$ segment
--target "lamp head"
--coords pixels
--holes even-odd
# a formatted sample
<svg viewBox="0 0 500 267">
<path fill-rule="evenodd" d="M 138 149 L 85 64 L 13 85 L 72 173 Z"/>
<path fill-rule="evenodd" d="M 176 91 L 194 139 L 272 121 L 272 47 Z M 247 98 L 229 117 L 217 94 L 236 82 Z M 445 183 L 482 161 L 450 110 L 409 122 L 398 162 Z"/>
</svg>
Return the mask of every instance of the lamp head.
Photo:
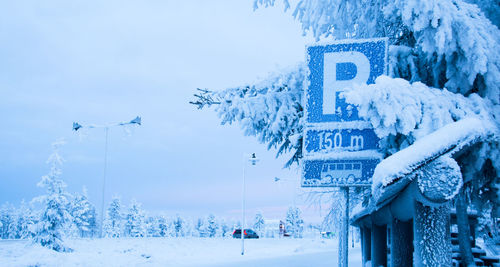
<svg viewBox="0 0 500 267">
<path fill-rule="evenodd" d="M 130 121 L 130 124 L 136 124 L 141 125 L 141 117 L 137 116 L 137 117 Z"/>
<path fill-rule="evenodd" d="M 73 123 L 73 130 L 76 131 L 78 131 L 81 127 L 82 129 L 82 125 L 78 124 L 80 123 L 74 122 Z"/>
<path fill-rule="evenodd" d="M 256 165 L 256 163 L 260 160 L 256 157 L 255 153 L 252 153 L 252 155 L 250 159 L 249 159 L 252 165 Z"/>
</svg>

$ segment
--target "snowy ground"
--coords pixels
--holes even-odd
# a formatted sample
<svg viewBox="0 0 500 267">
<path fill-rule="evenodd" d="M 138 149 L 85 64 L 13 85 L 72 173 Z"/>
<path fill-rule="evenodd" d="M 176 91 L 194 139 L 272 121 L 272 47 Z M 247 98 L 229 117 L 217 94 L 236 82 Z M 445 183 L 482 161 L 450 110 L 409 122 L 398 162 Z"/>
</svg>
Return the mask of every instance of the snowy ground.
<svg viewBox="0 0 500 267">
<path fill-rule="evenodd" d="M 240 255 L 241 241 L 236 239 L 168 238 L 139 238 L 131 239 L 123 238 L 121 239 L 102 239 L 90 240 L 86 239 L 68 240 L 67 244 L 75 250 L 71 253 L 57 253 L 26 241 L 0 241 L 0 266 L 180 266 L 184 267 L 195 266 L 218 267 L 240 266 L 247 267 L 253 266 L 264 267 L 271 266 L 275 267 L 284 266 L 288 267 L 319 266 L 337 266 L 337 241 L 329 239 L 269 239 L 245 240 L 246 253 L 244 256 Z M 350 266 L 361 266 L 361 257 L 358 243 L 354 249 L 350 247 Z"/>
</svg>

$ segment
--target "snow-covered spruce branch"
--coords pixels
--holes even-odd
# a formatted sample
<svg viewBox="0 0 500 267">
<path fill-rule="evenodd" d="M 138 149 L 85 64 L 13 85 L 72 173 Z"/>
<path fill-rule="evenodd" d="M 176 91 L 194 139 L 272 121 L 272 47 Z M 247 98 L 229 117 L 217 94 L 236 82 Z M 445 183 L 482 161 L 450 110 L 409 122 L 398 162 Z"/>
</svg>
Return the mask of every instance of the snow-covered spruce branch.
<svg viewBox="0 0 500 267">
<path fill-rule="evenodd" d="M 197 88 L 198 93 L 194 95 L 195 99 L 194 101 L 190 101 L 189 103 L 196 106 L 200 109 L 204 108 L 205 106 L 210 107 L 211 105 L 215 105 L 220 104 L 220 102 L 214 99 L 215 95 L 213 91 L 211 91 L 204 89 Z"/>
<path fill-rule="evenodd" d="M 201 108 L 217 103 L 215 110 L 220 118 L 222 124 L 231 124 L 235 121 L 239 123 L 245 135 L 255 135 L 261 143 L 266 143 L 268 148 L 277 148 L 277 156 L 287 152 L 293 151 L 293 157 L 286 163 L 286 167 L 299 160 L 302 156 L 302 131 L 303 125 L 302 121 L 303 111 L 302 100 L 306 69 L 307 68 L 302 64 L 288 72 L 272 75 L 264 81 L 258 84 L 239 87 L 216 92 L 205 90 L 200 94 L 195 95 L 196 101 L 189 102 Z"/>
<path fill-rule="evenodd" d="M 390 61 L 391 76 L 403 78 L 410 81 L 421 81 L 427 85 L 438 88 L 446 87 L 449 91 L 468 95 L 475 92 L 496 104 L 500 104 L 500 29 L 500 9 L 495 1 L 469 0 L 471 1 L 457 0 L 427 1 L 405 0 L 392 1 L 386 0 L 300 0 L 293 9 L 292 16 L 300 22 L 304 33 L 311 32 L 318 41 L 320 38 L 329 39 L 388 37 L 391 45 L 395 45 Z M 254 6 L 273 6 L 276 0 L 254 0 Z M 288 0 L 284 5 L 289 6 Z"/>
<path fill-rule="evenodd" d="M 491 101 L 476 94 L 472 94 L 467 97 L 460 94 L 456 94 L 444 89 L 431 88 L 420 82 L 411 83 L 403 79 L 382 76 L 377 79 L 375 84 L 367 85 L 357 85 L 341 94 L 346 100 L 346 102 L 358 106 L 359 115 L 371 123 L 377 135 L 381 139 L 380 143 L 384 153 L 388 156 L 412 144 L 418 139 L 425 136 L 450 123 L 472 116 L 480 117 L 484 121 L 488 123 L 493 131 L 498 133 L 498 119 L 500 115 L 500 105 L 496 105 Z"/>
</svg>

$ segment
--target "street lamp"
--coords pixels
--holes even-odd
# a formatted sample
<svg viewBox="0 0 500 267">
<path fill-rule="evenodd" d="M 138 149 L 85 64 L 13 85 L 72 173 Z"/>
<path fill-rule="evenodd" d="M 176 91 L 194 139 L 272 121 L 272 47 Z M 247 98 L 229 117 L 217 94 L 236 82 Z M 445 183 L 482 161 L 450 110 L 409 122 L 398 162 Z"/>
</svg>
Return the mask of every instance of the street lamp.
<svg viewBox="0 0 500 267">
<path fill-rule="evenodd" d="M 244 255 L 244 243 L 245 223 L 245 169 L 247 161 L 250 162 L 252 166 L 255 166 L 256 164 L 259 160 L 253 152 L 250 158 L 246 158 L 246 155 L 244 155 L 243 166 L 243 181 L 242 186 L 243 184 L 242 203 L 242 215 L 241 236 L 242 245 L 241 249 L 241 255 Z"/>
<path fill-rule="evenodd" d="M 86 125 L 82 125 L 77 122 L 73 122 L 73 129 L 75 132 L 83 128 L 105 128 L 105 143 L 104 164 L 102 190 L 101 214 L 100 231 L 100 237 L 103 238 L 103 231 L 104 209 L 105 187 L 106 178 L 107 162 L 107 157 L 108 135 L 108 131 L 110 127 L 118 126 L 131 125 L 141 125 L 141 117 L 137 116 L 137 117 L 128 122 L 124 122 L 102 125 L 96 125 L 92 124 Z"/>
</svg>

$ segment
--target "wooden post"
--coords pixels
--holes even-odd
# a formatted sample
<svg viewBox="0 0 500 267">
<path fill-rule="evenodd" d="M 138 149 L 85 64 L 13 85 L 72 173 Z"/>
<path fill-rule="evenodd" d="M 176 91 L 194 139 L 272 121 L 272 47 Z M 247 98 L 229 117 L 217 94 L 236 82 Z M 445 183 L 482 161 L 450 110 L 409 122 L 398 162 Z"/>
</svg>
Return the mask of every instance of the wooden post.
<svg viewBox="0 0 500 267">
<path fill-rule="evenodd" d="M 391 229 L 391 267 L 400 267 L 413 266 L 413 222 L 411 221 L 403 222 L 393 218 Z"/>
<path fill-rule="evenodd" d="M 372 266 L 378 266 L 376 267 L 382 266 L 387 267 L 387 225 L 377 226 L 376 224 L 372 224 L 371 235 L 371 246 Z"/>
<path fill-rule="evenodd" d="M 450 208 L 448 203 L 438 207 L 434 207 L 426 206 L 418 201 L 414 201 L 415 208 L 414 209 L 415 214 L 414 219 L 414 258 L 415 266 L 452 266 L 451 244 L 450 229 Z"/>
<path fill-rule="evenodd" d="M 367 261 L 371 261 L 371 229 L 365 226 L 366 227 L 361 227 L 362 241 L 362 259 L 363 265 L 364 267 Z"/>
</svg>

